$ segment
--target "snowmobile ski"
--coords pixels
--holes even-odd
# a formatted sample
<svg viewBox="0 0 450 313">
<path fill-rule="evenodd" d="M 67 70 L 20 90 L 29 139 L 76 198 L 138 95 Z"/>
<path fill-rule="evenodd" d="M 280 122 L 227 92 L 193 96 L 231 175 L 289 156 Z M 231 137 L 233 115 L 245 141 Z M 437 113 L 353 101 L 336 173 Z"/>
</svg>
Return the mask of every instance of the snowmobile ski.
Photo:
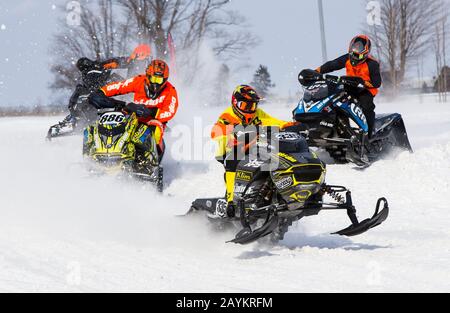
<svg viewBox="0 0 450 313">
<path fill-rule="evenodd" d="M 382 223 L 388 218 L 389 212 L 389 208 L 388 201 L 384 198 L 380 198 L 377 203 L 376 209 L 374 214 L 372 218 L 367 219 L 359 223 L 356 217 L 356 210 L 349 209 L 348 214 L 353 224 L 347 228 L 333 234 L 350 237 L 359 235 L 366 232 L 374 227 L 378 226 Z M 380 212 L 380 208 L 383 203 L 383 208 Z"/>
</svg>

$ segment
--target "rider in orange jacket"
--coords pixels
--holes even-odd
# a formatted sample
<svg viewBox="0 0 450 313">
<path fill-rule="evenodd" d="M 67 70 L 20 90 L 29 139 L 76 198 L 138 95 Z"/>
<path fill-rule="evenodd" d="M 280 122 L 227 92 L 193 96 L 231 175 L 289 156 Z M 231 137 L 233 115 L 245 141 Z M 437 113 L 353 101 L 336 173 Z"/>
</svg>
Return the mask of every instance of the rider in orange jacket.
<svg viewBox="0 0 450 313">
<path fill-rule="evenodd" d="M 136 113 L 141 124 L 151 127 L 154 138 L 158 146 L 161 157 L 164 152 L 164 143 L 163 138 L 167 123 L 175 117 L 178 109 L 178 96 L 175 87 L 168 81 L 169 77 L 169 67 L 166 62 L 159 60 L 154 60 L 147 68 L 145 75 L 140 75 L 121 82 L 113 83 L 105 86 L 91 96 L 90 100 L 92 105 L 98 108 L 120 108 L 130 113 Z M 129 94 L 134 93 L 134 102 L 126 105 L 124 102 L 109 98 L 116 96 Z"/>
<path fill-rule="evenodd" d="M 382 84 L 382 80 L 379 62 L 370 55 L 372 43 L 370 39 L 365 35 L 358 35 L 351 41 L 348 53 L 334 60 L 327 62 L 317 69 L 318 73 L 325 74 L 346 68 L 346 76 L 359 77 L 363 79 L 366 89 L 360 93 L 354 96 L 358 99 L 358 104 L 362 109 L 367 120 L 369 128 L 368 137 L 370 138 L 373 132 L 375 121 L 375 110 L 374 97 L 378 94 L 378 90 Z"/>
</svg>

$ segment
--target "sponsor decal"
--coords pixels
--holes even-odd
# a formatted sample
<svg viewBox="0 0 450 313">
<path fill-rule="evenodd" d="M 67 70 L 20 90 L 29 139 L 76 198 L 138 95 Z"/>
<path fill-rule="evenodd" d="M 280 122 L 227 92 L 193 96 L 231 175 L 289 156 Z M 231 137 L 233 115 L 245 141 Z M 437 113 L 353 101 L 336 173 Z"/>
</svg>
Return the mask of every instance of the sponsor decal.
<svg viewBox="0 0 450 313">
<path fill-rule="evenodd" d="M 276 187 L 281 190 L 285 189 L 292 186 L 293 184 L 293 180 L 292 176 L 290 176 L 275 182 Z"/>
<path fill-rule="evenodd" d="M 145 100 L 141 100 L 135 103 L 140 104 L 147 106 L 151 106 L 155 107 L 159 105 L 165 101 L 166 96 L 162 96 L 157 99 L 153 100 L 154 99 Z"/>
<path fill-rule="evenodd" d="M 287 132 L 285 133 L 280 133 L 275 135 L 276 139 L 281 140 L 289 141 L 293 141 L 297 140 L 301 138 L 300 135 L 299 135 L 295 133 L 291 133 Z"/>
<path fill-rule="evenodd" d="M 252 180 L 253 176 L 254 175 L 250 172 L 240 171 L 238 171 L 236 176 L 237 180 L 239 180 L 249 182 Z"/>
<path fill-rule="evenodd" d="M 251 160 L 250 162 L 243 166 L 253 168 L 257 168 L 261 167 L 264 163 L 264 162 L 257 160 Z"/>
<path fill-rule="evenodd" d="M 160 118 L 164 119 L 172 117 L 173 114 L 169 112 L 165 112 L 161 114 L 160 113 Z"/>
<path fill-rule="evenodd" d="M 216 214 L 221 217 L 226 217 L 227 213 L 227 205 L 228 205 L 226 200 L 222 199 L 221 199 L 217 202 L 216 207 Z"/>
<path fill-rule="evenodd" d="M 354 104 L 351 105 L 351 110 L 354 115 L 357 116 L 360 120 L 364 122 L 364 124 L 367 124 L 367 121 L 365 116 L 361 108 L 358 106 Z"/>
<path fill-rule="evenodd" d="M 176 97 L 172 97 L 172 101 L 169 107 L 169 109 L 172 114 L 175 113 L 175 112 L 177 101 Z"/>
<path fill-rule="evenodd" d="M 122 83 L 122 82 L 112 84 L 108 86 L 107 87 L 107 91 L 117 90 L 121 88 L 121 87 L 125 87 L 132 83 L 134 80 L 134 78 L 131 78 Z"/>
<path fill-rule="evenodd" d="M 278 156 L 288 161 L 295 163 L 298 161 L 293 157 L 287 154 L 283 153 L 279 153 L 278 155 L 280 155 Z"/>
<path fill-rule="evenodd" d="M 247 185 L 237 185 L 235 188 L 235 192 L 236 194 L 240 194 L 244 193 L 247 187 Z M 247 191 L 249 194 L 253 193 L 254 188 L 252 187 L 250 187 Z"/>
<path fill-rule="evenodd" d="M 325 127 L 332 128 L 334 127 L 334 124 L 330 123 L 325 122 L 327 121 L 322 121 L 320 124 L 320 125 Z"/>
</svg>

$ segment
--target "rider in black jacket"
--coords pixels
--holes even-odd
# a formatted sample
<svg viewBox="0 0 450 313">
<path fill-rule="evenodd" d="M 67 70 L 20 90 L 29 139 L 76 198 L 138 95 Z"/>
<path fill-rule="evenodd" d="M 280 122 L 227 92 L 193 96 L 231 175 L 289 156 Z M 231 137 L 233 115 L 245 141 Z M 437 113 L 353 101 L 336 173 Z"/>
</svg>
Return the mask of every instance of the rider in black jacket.
<svg viewBox="0 0 450 313">
<path fill-rule="evenodd" d="M 103 86 L 115 81 L 120 81 L 124 79 L 112 71 L 121 68 L 132 72 L 138 64 L 149 61 L 151 52 L 150 47 L 146 45 L 141 45 L 136 48 L 130 57 L 120 57 L 109 59 L 105 61 L 94 61 L 84 57 L 77 61 L 76 66 L 81 74 L 81 83 L 76 86 L 75 90 L 70 98 L 68 107 L 70 113 L 63 121 L 56 125 L 51 127 L 48 134 L 48 138 L 56 136 L 62 132 L 67 127 L 70 134 L 78 125 L 81 120 L 85 124 L 94 121 L 97 117 L 97 113 L 94 107 L 89 104 L 89 96 Z"/>
</svg>

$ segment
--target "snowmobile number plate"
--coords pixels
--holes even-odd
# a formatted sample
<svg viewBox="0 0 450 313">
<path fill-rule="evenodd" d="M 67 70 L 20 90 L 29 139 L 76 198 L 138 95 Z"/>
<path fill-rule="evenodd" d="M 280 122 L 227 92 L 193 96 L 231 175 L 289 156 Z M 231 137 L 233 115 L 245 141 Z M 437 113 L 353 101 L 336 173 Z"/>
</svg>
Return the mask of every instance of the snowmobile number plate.
<svg viewBox="0 0 450 313">
<path fill-rule="evenodd" d="M 120 112 L 110 112 L 102 115 L 99 121 L 99 123 L 100 125 L 117 126 L 121 124 L 125 121 L 125 117 L 126 118 L 124 114 Z"/>
</svg>

